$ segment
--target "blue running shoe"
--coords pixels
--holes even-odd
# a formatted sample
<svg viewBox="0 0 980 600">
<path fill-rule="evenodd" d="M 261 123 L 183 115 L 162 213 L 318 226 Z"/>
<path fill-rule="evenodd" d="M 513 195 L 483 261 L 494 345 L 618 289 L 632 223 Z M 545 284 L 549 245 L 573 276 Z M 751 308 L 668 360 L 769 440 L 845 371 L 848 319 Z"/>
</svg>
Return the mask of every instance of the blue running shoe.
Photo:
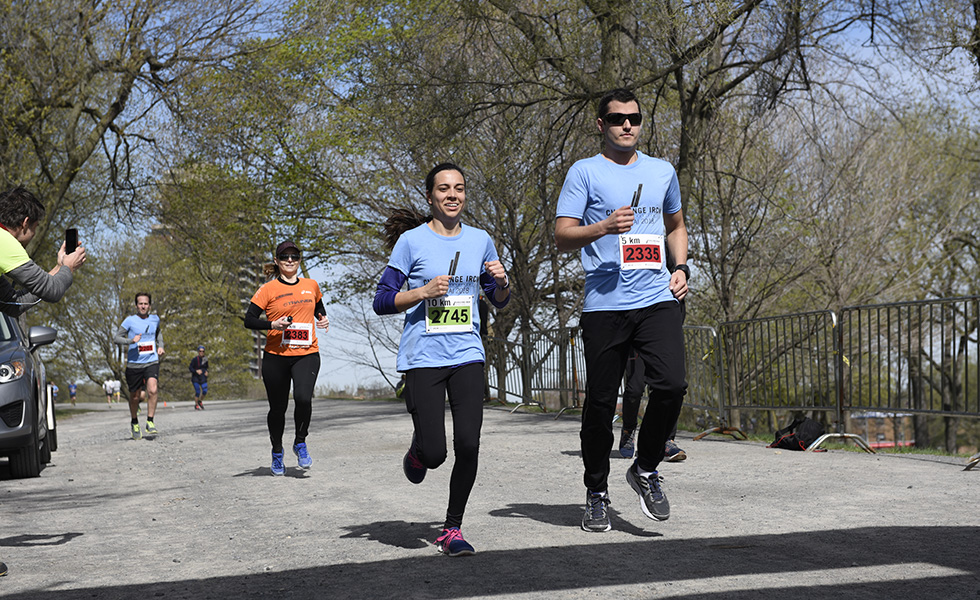
<svg viewBox="0 0 980 600">
<path fill-rule="evenodd" d="M 686 453 L 672 440 L 667 440 L 665 447 L 665 453 L 664 460 L 667 462 L 677 462 L 685 460 L 687 457 Z"/>
<path fill-rule="evenodd" d="M 308 452 L 306 443 L 298 443 L 293 445 L 293 452 L 298 458 L 298 466 L 305 470 L 311 467 L 313 462 Z"/>
<path fill-rule="evenodd" d="M 284 475 L 285 471 L 284 463 L 283 459 L 285 454 L 281 453 L 272 452 L 272 458 L 271 471 L 274 476 L 280 476 Z"/>
<path fill-rule="evenodd" d="M 628 429 L 624 427 L 622 430 L 619 445 L 619 451 L 622 457 L 628 459 L 634 457 L 635 447 L 635 441 L 636 429 Z"/>
<path fill-rule="evenodd" d="M 427 467 L 418 459 L 416 455 L 415 436 L 413 435 L 412 443 L 408 451 L 403 458 L 403 470 L 408 480 L 414 484 L 420 484 L 425 478 L 427 471 Z"/>
<path fill-rule="evenodd" d="M 459 528 L 443 529 L 443 534 L 435 540 L 435 544 L 440 551 L 452 557 L 461 556 L 466 556 L 475 554 L 475 548 L 463 539 Z"/>
</svg>

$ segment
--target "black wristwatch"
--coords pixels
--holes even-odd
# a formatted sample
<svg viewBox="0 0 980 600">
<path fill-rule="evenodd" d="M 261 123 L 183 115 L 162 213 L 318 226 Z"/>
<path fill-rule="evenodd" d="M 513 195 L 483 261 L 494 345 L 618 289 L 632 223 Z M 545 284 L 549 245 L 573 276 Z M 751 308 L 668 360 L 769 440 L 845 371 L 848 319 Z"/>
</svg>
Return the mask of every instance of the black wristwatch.
<svg viewBox="0 0 980 600">
<path fill-rule="evenodd" d="M 679 264 L 675 266 L 675 271 L 679 270 L 685 273 L 687 281 L 690 281 L 690 271 L 689 267 L 685 264 Z"/>
</svg>

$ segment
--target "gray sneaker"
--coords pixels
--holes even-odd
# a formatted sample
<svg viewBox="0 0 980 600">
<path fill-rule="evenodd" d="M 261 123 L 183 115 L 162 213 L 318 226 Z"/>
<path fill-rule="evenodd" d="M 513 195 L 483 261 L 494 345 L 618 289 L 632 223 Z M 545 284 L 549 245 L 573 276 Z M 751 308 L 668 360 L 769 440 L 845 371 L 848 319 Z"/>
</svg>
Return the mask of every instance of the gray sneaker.
<svg viewBox="0 0 980 600">
<path fill-rule="evenodd" d="M 670 515 L 669 503 L 661 487 L 662 477 L 655 473 L 650 477 L 645 477 L 638 474 L 635 463 L 627 470 L 626 480 L 638 495 L 641 509 L 648 518 L 663 521 L 667 520 Z"/>
<path fill-rule="evenodd" d="M 608 493 L 593 493 L 587 491 L 586 503 L 586 507 L 582 522 L 582 530 L 589 532 L 606 532 L 612 529 L 608 511 L 608 505 L 610 501 Z"/>
</svg>

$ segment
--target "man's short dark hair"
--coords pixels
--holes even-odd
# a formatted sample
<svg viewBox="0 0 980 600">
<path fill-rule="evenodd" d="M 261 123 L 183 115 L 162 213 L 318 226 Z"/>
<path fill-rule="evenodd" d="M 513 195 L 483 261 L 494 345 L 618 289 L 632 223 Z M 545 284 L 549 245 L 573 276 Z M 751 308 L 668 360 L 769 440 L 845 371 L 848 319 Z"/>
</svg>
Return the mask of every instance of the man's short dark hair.
<svg viewBox="0 0 980 600">
<path fill-rule="evenodd" d="M 136 304 L 138 304 L 138 300 L 140 296 L 145 296 L 148 298 L 148 302 L 152 305 L 152 298 L 149 292 L 140 292 L 135 295 L 134 302 Z"/>
<path fill-rule="evenodd" d="M 27 189 L 18 186 L 0 194 L 0 224 L 9 229 L 17 228 L 27 219 L 29 224 L 34 224 L 44 217 L 45 211 L 43 204 Z"/>
<path fill-rule="evenodd" d="M 598 118 L 602 118 L 608 113 L 608 105 L 613 101 L 624 103 L 636 102 L 639 109 L 639 101 L 633 92 L 624 88 L 617 88 L 606 93 L 599 101 L 597 113 Z"/>
</svg>

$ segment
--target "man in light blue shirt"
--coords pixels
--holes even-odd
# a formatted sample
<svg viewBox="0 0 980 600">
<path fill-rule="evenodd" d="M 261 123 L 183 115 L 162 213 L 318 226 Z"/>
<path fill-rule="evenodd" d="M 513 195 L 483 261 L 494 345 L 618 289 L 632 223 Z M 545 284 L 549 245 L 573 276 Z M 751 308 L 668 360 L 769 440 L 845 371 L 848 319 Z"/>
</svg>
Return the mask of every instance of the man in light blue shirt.
<svg viewBox="0 0 980 600">
<path fill-rule="evenodd" d="M 137 314 L 126 318 L 117 330 L 114 340 L 117 344 L 127 346 L 127 358 L 126 379 L 130 394 L 129 404 L 131 415 L 131 423 L 130 428 L 133 439 L 140 439 L 142 436 L 137 417 L 140 400 L 144 388 L 147 396 L 147 418 L 145 426 L 146 434 L 152 436 L 158 433 L 154 420 L 158 397 L 159 360 L 164 355 L 164 344 L 158 315 L 150 315 L 151 305 L 151 297 L 149 293 L 141 292 L 135 295 Z"/>
<path fill-rule="evenodd" d="M 585 275 L 585 303 L 580 321 L 587 369 L 587 391 L 580 434 L 587 492 L 586 511 L 581 525 L 585 531 L 601 532 L 610 530 L 608 485 L 609 457 L 614 439 L 612 424 L 618 393 L 627 360 L 635 349 L 644 364 L 649 384 L 650 399 L 639 434 L 639 452 L 625 479 L 639 496 L 641 509 L 647 517 L 661 521 L 669 519 L 669 507 L 657 469 L 664 456 L 665 443 L 678 416 L 686 390 L 682 318 L 679 302 L 688 293 L 687 239 L 676 172 L 668 162 L 641 154 L 637 149 L 642 120 L 639 104 L 633 92 L 619 88 L 605 95 L 599 102 L 597 125 L 604 138 L 601 154 L 576 162 L 568 172 L 558 203 L 555 237 L 559 251 L 580 250 Z M 672 274 L 667 267 L 667 251 L 678 264 Z"/>
</svg>

